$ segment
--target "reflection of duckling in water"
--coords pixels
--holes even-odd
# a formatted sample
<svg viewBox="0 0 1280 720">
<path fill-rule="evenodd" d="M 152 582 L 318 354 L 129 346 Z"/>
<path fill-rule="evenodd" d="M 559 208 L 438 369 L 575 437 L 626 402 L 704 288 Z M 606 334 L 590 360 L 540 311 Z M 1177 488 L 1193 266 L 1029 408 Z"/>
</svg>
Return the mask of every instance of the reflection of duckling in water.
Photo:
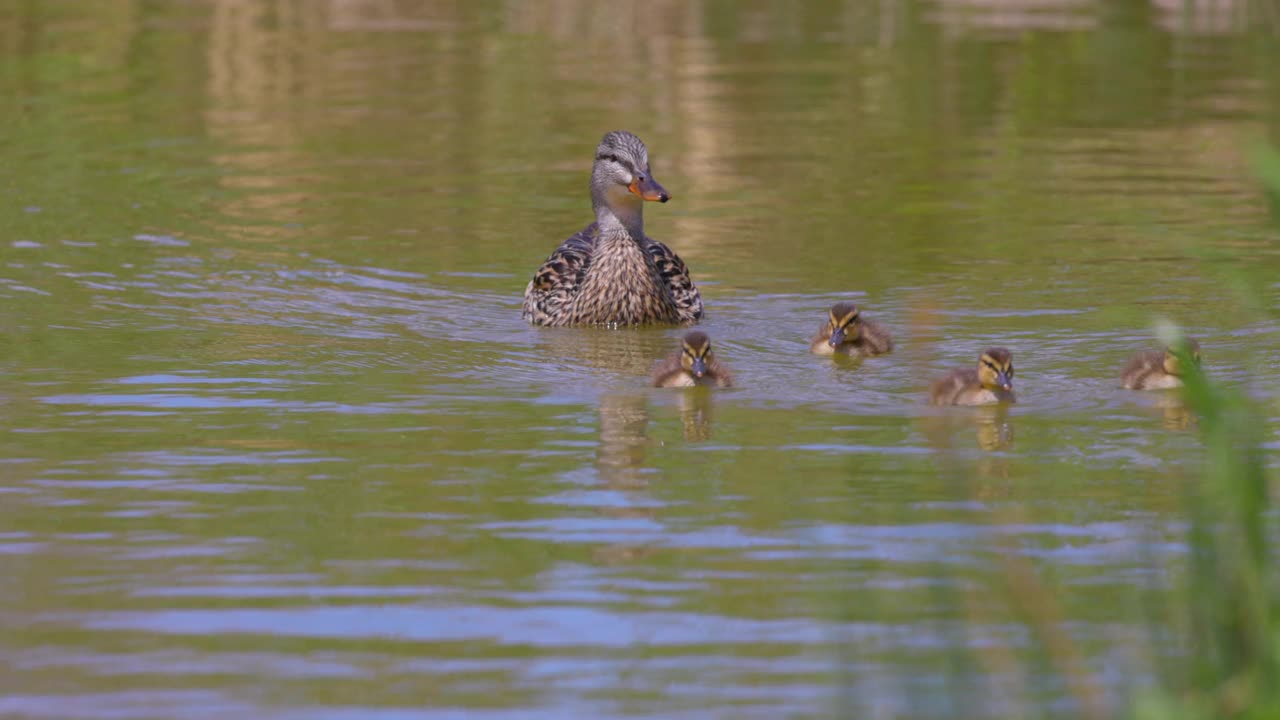
<svg viewBox="0 0 1280 720">
<path fill-rule="evenodd" d="M 1007 449 L 1013 445 L 1013 427 L 1009 424 L 1007 410 L 1004 405 L 993 405 L 980 408 L 975 414 L 974 419 L 977 426 L 976 432 L 977 444 L 981 449 L 989 451 Z"/>
<path fill-rule="evenodd" d="M 860 310 L 854 303 L 842 302 L 833 306 L 829 311 L 828 319 L 811 341 L 810 350 L 813 354 L 826 355 L 843 355 L 859 358 L 868 357 L 892 352 L 893 344 L 889 333 L 876 323 L 862 318 Z"/>
<path fill-rule="evenodd" d="M 1184 386 L 1182 365 L 1177 353 L 1171 348 L 1167 348 L 1163 351 L 1153 350 L 1138 352 L 1131 357 L 1121 372 L 1121 381 L 1123 389 L 1140 390 L 1174 389 Z M 1186 350 L 1192 361 L 1198 366 L 1200 362 L 1199 344 L 1194 340 L 1187 338 L 1186 343 Z"/>
<path fill-rule="evenodd" d="M 712 352 L 709 338 L 704 332 L 694 331 L 685 335 L 681 342 L 681 349 L 657 364 L 652 373 L 652 382 L 655 387 L 691 387 L 697 385 L 714 385 L 718 387 L 730 387 L 732 383 L 732 376 L 728 369 L 717 360 Z"/>
<path fill-rule="evenodd" d="M 712 393 L 696 392 L 698 393 L 679 393 L 679 408 L 682 427 L 682 434 L 685 441 L 690 442 L 705 441 L 711 439 L 712 411 Z"/>
<path fill-rule="evenodd" d="M 1006 404 L 992 404 L 975 408 L 972 413 L 939 415 L 929 415 L 921 418 L 921 428 L 930 446 L 937 450 L 953 449 L 968 444 L 964 439 L 971 431 L 978 447 L 987 452 L 1010 449 L 1014 444 L 1014 429 L 1010 421 Z"/>
<path fill-rule="evenodd" d="M 990 347 L 981 354 L 976 368 L 958 369 L 934 382 L 930 389 L 930 402 L 935 405 L 982 405 L 1003 402 L 1013 403 L 1017 400 L 1012 388 L 1014 371 L 1011 351 L 1001 347 Z"/>
<path fill-rule="evenodd" d="M 1180 431 L 1189 429 L 1194 424 L 1195 415 L 1181 397 L 1175 393 L 1156 398 L 1155 408 L 1159 409 L 1161 414 L 1162 426 L 1167 429 Z"/>
</svg>

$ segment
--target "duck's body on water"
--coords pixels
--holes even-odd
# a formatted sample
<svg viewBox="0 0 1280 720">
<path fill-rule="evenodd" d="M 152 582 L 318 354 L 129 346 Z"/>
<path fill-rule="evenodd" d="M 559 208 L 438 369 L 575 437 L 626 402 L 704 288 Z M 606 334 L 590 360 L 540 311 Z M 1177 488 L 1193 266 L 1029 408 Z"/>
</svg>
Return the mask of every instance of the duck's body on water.
<svg viewBox="0 0 1280 720">
<path fill-rule="evenodd" d="M 683 261 L 669 247 L 643 234 L 643 206 L 646 201 L 668 202 L 670 194 L 653 179 L 645 145 L 637 136 L 623 130 L 607 133 L 597 148 L 591 179 L 591 194 L 596 220 L 561 244 L 537 271 L 525 290 L 522 317 L 531 324 L 547 326 L 693 324 L 703 316 L 702 300 Z"/>
</svg>

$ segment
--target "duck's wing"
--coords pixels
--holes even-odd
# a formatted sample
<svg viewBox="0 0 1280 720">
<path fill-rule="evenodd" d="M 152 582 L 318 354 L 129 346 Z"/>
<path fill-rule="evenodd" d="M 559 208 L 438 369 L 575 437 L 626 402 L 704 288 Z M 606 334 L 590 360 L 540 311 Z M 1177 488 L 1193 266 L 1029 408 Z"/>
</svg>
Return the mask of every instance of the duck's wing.
<svg viewBox="0 0 1280 720">
<path fill-rule="evenodd" d="M 562 325 L 568 322 L 569 305 L 576 296 L 591 260 L 597 237 L 597 225 L 592 223 L 563 242 L 539 268 L 526 288 L 521 318 L 535 325 Z"/>
<path fill-rule="evenodd" d="M 694 323 L 701 319 L 704 311 L 700 294 L 689 275 L 688 268 L 678 255 L 666 245 L 650 238 L 646 238 L 645 249 L 670 293 L 679 314 L 681 323 Z"/>
</svg>

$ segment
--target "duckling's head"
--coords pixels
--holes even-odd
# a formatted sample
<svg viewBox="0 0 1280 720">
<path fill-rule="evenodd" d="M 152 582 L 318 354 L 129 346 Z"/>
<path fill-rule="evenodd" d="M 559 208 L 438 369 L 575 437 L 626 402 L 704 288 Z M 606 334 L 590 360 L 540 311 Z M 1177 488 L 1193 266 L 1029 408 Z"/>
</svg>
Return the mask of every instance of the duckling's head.
<svg viewBox="0 0 1280 720">
<path fill-rule="evenodd" d="M 1165 350 L 1163 361 L 1163 368 L 1166 373 L 1175 376 L 1182 376 L 1182 364 L 1176 349 L 1171 347 Z M 1190 338 L 1184 338 L 1185 346 L 1184 350 L 1185 356 L 1189 357 L 1197 367 L 1200 363 L 1200 347 L 1198 342 Z"/>
<path fill-rule="evenodd" d="M 1011 353 L 1008 349 L 1000 347 L 990 347 L 980 355 L 978 367 L 978 375 L 980 384 L 987 390 L 1011 390 L 1014 373 Z"/>
<path fill-rule="evenodd" d="M 591 182 L 593 202 L 598 206 L 618 207 L 634 204 L 638 205 L 641 200 L 667 202 L 671 195 L 652 178 L 646 145 L 634 134 L 621 130 L 608 132 L 597 147 Z"/>
<path fill-rule="evenodd" d="M 704 332 L 694 331 L 686 334 L 682 340 L 681 347 L 681 366 L 695 378 L 702 378 L 708 373 L 708 362 L 711 357 L 711 346 L 709 338 Z"/>
<path fill-rule="evenodd" d="M 830 335 L 827 342 L 830 347 L 837 348 L 844 343 L 853 343 L 859 340 L 861 336 L 860 310 L 852 302 L 842 302 L 834 305 L 829 311 L 828 330 Z"/>
</svg>

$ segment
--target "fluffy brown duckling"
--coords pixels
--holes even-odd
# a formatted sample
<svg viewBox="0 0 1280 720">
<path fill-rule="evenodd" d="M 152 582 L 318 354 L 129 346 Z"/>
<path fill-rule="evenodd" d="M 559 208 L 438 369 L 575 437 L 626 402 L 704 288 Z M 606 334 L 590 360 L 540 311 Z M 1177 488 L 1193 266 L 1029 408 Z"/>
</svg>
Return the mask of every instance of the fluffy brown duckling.
<svg viewBox="0 0 1280 720">
<path fill-rule="evenodd" d="M 652 384 L 656 387 L 691 387 L 697 385 L 714 385 L 718 387 L 730 387 L 732 383 L 732 376 L 728 369 L 717 360 L 712 352 L 709 337 L 701 331 L 694 331 L 686 334 L 682 339 L 680 350 L 657 364 L 652 372 Z"/>
<path fill-rule="evenodd" d="M 935 405 L 981 405 L 1005 402 L 1012 403 L 1017 401 L 1012 386 L 1014 371 L 1011 351 L 1001 347 L 990 347 L 981 354 L 976 367 L 957 369 L 934 382 L 930 388 L 930 402 Z"/>
<path fill-rule="evenodd" d="M 1122 388 L 1134 390 L 1150 390 L 1178 388 L 1183 386 L 1182 365 L 1178 355 L 1170 347 L 1162 351 L 1158 350 L 1141 351 L 1132 356 L 1121 372 Z M 1199 344 L 1195 340 L 1186 339 L 1187 352 L 1197 366 L 1200 362 Z"/>
<path fill-rule="evenodd" d="M 812 353 L 822 355 L 832 355 L 837 354 L 860 358 L 875 356 L 891 352 L 894 347 L 889 333 L 876 323 L 861 317 L 860 309 L 853 303 L 849 302 L 836 303 L 830 310 L 828 319 L 811 341 L 810 349 Z"/>
</svg>

